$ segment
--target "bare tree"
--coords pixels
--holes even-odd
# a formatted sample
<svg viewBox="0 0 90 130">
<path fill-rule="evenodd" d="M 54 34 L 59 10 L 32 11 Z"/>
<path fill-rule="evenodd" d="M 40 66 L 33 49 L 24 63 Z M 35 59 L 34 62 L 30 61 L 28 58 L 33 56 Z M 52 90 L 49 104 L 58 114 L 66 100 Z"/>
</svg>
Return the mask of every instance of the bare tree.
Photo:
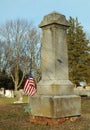
<svg viewBox="0 0 90 130">
<path fill-rule="evenodd" d="M 6 23 L 6 24 L 1 26 L 0 29 L 0 38 L 3 43 L 4 41 L 4 45 L 3 58 L 2 56 L 3 60 L 4 66 L 7 72 L 11 76 L 15 86 L 15 90 L 16 90 L 20 87 L 25 75 L 29 73 L 33 65 L 33 73 L 35 68 L 37 71 L 37 67 L 39 67 L 40 62 L 38 55 L 40 56 L 40 34 L 37 28 L 33 26 L 32 22 L 28 23 L 28 22 L 24 20 L 18 20 L 20 19 L 13 21 L 12 20 L 7 22 Z M 19 70 L 22 70 L 23 74 L 20 82 L 19 75 Z M 39 64 L 37 64 L 38 62 Z"/>
</svg>

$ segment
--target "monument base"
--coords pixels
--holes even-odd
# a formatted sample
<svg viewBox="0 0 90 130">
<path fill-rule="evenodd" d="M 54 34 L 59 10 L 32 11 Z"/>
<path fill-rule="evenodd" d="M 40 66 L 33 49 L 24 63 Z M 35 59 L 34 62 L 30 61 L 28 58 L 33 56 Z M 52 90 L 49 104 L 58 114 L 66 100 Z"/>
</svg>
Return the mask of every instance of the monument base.
<svg viewBox="0 0 90 130">
<path fill-rule="evenodd" d="M 81 115 L 81 100 L 80 96 L 72 95 L 55 96 L 40 95 L 35 94 L 37 95 L 30 97 L 30 101 L 31 113 L 33 116 L 46 117 L 51 118 L 55 118 L 70 117 L 77 116 Z"/>
<path fill-rule="evenodd" d="M 38 84 L 38 89 L 37 94 L 44 95 L 53 95 L 51 96 L 60 95 L 58 96 L 63 95 L 70 95 L 75 92 L 74 91 L 73 88 L 74 90 L 74 86 L 70 80 L 58 80 L 52 79 L 54 80 L 41 80 Z"/>
</svg>

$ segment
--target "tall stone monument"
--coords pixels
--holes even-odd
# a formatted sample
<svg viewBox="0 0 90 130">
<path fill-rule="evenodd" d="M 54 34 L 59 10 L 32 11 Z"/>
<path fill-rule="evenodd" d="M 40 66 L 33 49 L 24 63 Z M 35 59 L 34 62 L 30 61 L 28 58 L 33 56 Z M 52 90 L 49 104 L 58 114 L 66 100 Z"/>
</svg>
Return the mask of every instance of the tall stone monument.
<svg viewBox="0 0 90 130">
<path fill-rule="evenodd" d="M 39 25 L 40 28 L 42 28 L 42 39 L 41 58 L 42 62 L 41 66 L 42 70 L 42 79 L 37 85 L 37 93 L 35 96 L 31 97 L 30 96 L 30 100 L 31 114 L 34 116 L 43 117 L 54 118 L 58 119 L 59 118 L 66 117 L 79 116 L 81 113 L 81 100 L 79 96 L 74 95 L 73 89 L 73 85 L 68 76 L 68 54 L 67 50 L 66 33 L 67 29 L 69 26 L 68 22 L 65 17 L 65 16 L 56 12 L 53 12 L 43 17 L 44 18 Z"/>
</svg>

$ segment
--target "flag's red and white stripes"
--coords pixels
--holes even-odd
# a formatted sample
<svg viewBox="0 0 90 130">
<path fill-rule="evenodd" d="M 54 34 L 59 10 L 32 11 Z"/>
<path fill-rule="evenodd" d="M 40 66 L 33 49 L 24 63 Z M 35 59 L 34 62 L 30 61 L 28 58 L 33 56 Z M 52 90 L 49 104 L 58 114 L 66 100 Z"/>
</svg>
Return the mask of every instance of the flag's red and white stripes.
<svg viewBox="0 0 90 130">
<path fill-rule="evenodd" d="M 25 85 L 24 86 L 24 90 L 23 88 L 24 93 L 29 94 L 27 95 L 33 96 L 37 91 L 35 87 L 35 84 L 33 78 L 28 78 L 26 81 Z"/>
</svg>

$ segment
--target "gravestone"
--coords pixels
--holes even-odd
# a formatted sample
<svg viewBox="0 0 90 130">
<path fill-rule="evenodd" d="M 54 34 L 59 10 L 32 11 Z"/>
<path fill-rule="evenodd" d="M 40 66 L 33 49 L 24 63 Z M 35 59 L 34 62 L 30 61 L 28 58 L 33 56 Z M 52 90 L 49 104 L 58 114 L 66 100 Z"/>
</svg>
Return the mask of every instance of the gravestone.
<svg viewBox="0 0 90 130">
<path fill-rule="evenodd" d="M 60 14 L 56 12 L 52 12 L 44 17 L 39 26 L 42 30 L 42 43 L 41 54 L 41 58 L 42 64 L 41 62 L 42 72 L 42 77 L 41 81 L 37 84 L 37 94 L 33 95 L 35 96 L 30 97 L 30 101 L 31 113 L 33 116 L 38 117 L 57 118 L 77 116 L 80 116 L 81 112 L 81 100 L 80 96 L 74 95 L 73 86 L 74 86 L 72 82 L 69 80 L 68 71 L 68 56 L 66 38 L 66 33 L 67 29 L 69 26 L 69 24 L 64 15 Z"/>
<path fill-rule="evenodd" d="M 5 92 L 4 88 L 0 88 L 0 97 L 4 97 L 4 92 Z"/>
<path fill-rule="evenodd" d="M 5 97 L 12 98 L 14 97 L 14 93 L 13 90 L 5 90 Z"/>
<path fill-rule="evenodd" d="M 16 101 L 13 103 L 23 103 L 23 96 L 22 89 L 21 89 L 17 91 L 15 91 L 15 97 Z"/>
</svg>

